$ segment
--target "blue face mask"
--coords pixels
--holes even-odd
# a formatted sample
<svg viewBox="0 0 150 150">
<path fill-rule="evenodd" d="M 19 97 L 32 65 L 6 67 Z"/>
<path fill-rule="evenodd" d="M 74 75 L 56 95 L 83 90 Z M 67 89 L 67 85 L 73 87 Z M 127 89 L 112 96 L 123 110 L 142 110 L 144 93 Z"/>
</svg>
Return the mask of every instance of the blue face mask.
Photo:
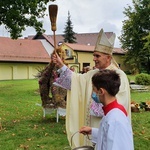
<svg viewBox="0 0 150 150">
<path fill-rule="evenodd" d="M 94 92 L 92 92 L 92 98 L 96 103 L 100 103 L 100 100 L 98 95 Z"/>
</svg>

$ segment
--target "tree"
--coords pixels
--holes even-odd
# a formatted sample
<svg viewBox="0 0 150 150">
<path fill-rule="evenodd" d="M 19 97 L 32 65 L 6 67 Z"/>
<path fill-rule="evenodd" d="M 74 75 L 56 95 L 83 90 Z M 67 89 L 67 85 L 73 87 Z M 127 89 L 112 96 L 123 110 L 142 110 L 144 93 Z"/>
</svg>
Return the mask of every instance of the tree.
<svg viewBox="0 0 150 150">
<path fill-rule="evenodd" d="M 148 50 L 147 51 L 146 55 L 147 57 L 147 67 L 149 75 L 150 73 L 150 31 L 148 35 L 149 36 L 147 36 L 143 39 L 147 41 L 144 43 L 144 49 Z"/>
<path fill-rule="evenodd" d="M 39 18 L 43 18 L 45 14 L 46 6 L 47 2 L 49 2 L 49 0 L 1 0 L 0 3 L 0 25 L 4 24 L 6 29 L 10 32 L 10 34 L 11 38 L 16 39 L 21 36 L 22 31 L 24 31 L 26 26 L 34 27 L 37 33 L 41 33 L 44 32 L 42 24 L 42 22 L 38 21 Z M 56 0 L 52 0 L 50 1 L 54 1 Z"/>
<path fill-rule="evenodd" d="M 65 28 L 63 38 L 64 36 L 64 42 L 72 43 L 76 43 L 75 31 L 74 33 L 73 28 L 73 27 L 70 14 L 68 10 L 68 17 Z"/>
<path fill-rule="evenodd" d="M 128 19 L 123 21 L 123 25 L 122 32 L 121 36 L 119 37 L 120 41 L 122 44 L 122 48 L 128 50 L 125 61 L 125 63 L 129 63 L 132 67 L 132 69 L 133 73 L 145 71 L 147 67 L 147 58 L 148 48 L 144 48 L 146 47 L 144 46 L 147 41 L 145 37 L 147 37 L 149 33 L 150 29 L 150 4 L 149 0 L 133 0 L 133 8 L 130 6 L 126 7 L 124 12 L 123 12 Z"/>
</svg>

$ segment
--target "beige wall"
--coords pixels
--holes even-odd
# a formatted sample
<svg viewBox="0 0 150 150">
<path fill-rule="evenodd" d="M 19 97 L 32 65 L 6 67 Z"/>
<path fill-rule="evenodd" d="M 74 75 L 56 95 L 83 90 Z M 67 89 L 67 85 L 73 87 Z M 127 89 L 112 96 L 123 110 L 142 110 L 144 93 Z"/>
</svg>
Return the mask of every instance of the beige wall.
<svg viewBox="0 0 150 150">
<path fill-rule="evenodd" d="M 90 66 L 91 68 L 95 65 L 93 59 L 93 53 L 91 52 L 92 53 L 88 52 L 78 52 L 78 60 L 80 63 L 80 71 L 82 71 L 83 65 L 83 63 L 90 63 Z"/>
<path fill-rule="evenodd" d="M 114 54 L 113 56 L 116 61 L 120 66 L 120 68 L 124 71 L 128 71 L 129 70 L 129 66 L 125 65 L 124 62 L 124 55 L 118 55 Z"/>
<path fill-rule="evenodd" d="M 0 80 L 8 80 L 23 79 L 34 79 L 35 77 L 35 76 L 38 72 L 37 67 L 38 69 L 40 68 L 42 69 L 43 68 L 47 65 L 45 64 L 38 64 L 22 63 L 0 63 Z"/>
</svg>

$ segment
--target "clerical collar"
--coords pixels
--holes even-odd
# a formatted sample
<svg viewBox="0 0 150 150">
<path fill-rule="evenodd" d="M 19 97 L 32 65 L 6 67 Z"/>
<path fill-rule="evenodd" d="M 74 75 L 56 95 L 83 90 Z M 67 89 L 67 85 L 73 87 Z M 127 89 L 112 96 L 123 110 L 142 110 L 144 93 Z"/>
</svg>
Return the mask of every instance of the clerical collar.
<svg viewBox="0 0 150 150">
<path fill-rule="evenodd" d="M 105 115 L 110 111 L 115 108 L 117 108 L 121 110 L 122 112 L 123 110 L 123 112 L 127 117 L 127 113 L 125 109 L 122 105 L 118 104 L 117 100 L 114 101 L 109 104 L 105 106 L 103 106 L 103 110 Z"/>
</svg>

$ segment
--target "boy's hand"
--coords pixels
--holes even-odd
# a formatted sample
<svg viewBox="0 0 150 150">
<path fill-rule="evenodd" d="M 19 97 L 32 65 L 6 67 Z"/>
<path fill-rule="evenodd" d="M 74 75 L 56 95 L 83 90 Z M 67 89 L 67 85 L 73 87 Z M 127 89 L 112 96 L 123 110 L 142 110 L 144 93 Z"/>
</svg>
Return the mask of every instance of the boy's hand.
<svg viewBox="0 0 150 150">
<path fill-rule="evenodd" d="M 85 135 L 86 134 L 91 134 L 92 128 L 87 126 L 84 126 L 80 128 L 79 132 Z"/>
</svg>

